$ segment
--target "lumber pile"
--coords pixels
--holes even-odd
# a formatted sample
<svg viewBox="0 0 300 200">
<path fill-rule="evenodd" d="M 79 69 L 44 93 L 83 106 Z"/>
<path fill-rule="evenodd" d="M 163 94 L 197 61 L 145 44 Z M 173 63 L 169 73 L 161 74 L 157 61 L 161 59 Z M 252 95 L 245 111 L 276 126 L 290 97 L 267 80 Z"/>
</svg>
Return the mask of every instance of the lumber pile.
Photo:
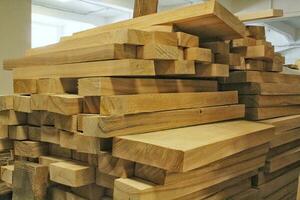
<svg viewBox="0 0 300 200">
<path fill-rule="evenodd" d="M 2 179 L 12 187 L 14 200 L 40 199 L 119 200 L 134 200 L 251 199 L 259 199 L 263 189 L 252 183 L 271 158 L 270 143 L 277 139 L 274 124 L 261 123 L 242 120 L 246 113 L 248 117 L 249 103 L 239 104 L 238 88 L 222 91 L 218 87 L 218 79 L 224 79 L 224 88 L 232 80 L 253 81 L 277 80 L 277 85 L 282 82 L 297 83 L 298 77 L 282 75 L 276 72 L 281 70 L 283 60 L 263 38 L 264 30 L 259 27 L 246 27 L 233 15 L 215 1 L 208 2 L 171 11 L 167 11 L 85 31 L 63 39 L 57 44 L 29 50 L 23 58 L 5 60 L 4 68 L 13 72 L 15 95 L 0 96 L 0 124 L 7 127 L 8 133 L 2 146 L 14 151 L 14 164 L 3 167 Z M 265 72 L 257 72 L 260 76 L 246 76 L 250 69 L 258 69 Z M 297 86 L 287 90 L 282 86 L 281 91 L 285 94 L 297 91 Z M 292 177 L 298 168 L 296 167 L 287 172 Z M 242 70 L 230 73 L 230 70 Z"/>
</svg>

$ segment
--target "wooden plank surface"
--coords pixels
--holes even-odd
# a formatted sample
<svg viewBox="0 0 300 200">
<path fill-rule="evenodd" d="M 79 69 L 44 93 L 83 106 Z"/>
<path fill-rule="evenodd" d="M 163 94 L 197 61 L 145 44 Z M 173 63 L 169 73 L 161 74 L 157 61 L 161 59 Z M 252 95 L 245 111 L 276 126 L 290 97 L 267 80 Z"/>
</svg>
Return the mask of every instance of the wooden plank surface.
<svg viewBox="0 0 300 200">
<path fill-rule="evenodd" d="M 14 96 L 10 95 L 1 95 L 0 98 L 0 111 L 9 110 L 13 109 L 14 104 L 12 103 L 14 103 L 13 100 Z"/>
<path fill-rule="evenodd" d="M 124 135 L 142 133 L 154 131 L 163 130 L 194 125 L 209 123 L 228 120 L 243 118 L 244 116 L 244 105 L 236 105 L 222 106 L 202 108 L 186 109 L 170 111 L 165 111 L 149 113 L 143 113 L 130 115 L 120 116 L 101 116 L 97 115 L 83 118 L 83 131 L 84 135 L 98 137 L 104 137 L 104 138 L 117 136 L 120 135 Z M 222 112 L 222 115 L 218 114 Z"/>
<path fill-rule="evenodd" d="M 82 112 L 82 105 L 83 97 L 76 95 L 71 95 L 66 94 L 62 95 L 51 95 L 49 96 L 48 105 L 48 111 L 54 113 L 65 115 L 73 115 L 78 114 Z"/>
<path fill-rule="evenodd" d="M 276 132 L 276 136 L 270 143 L 270 148 L 275 148 L 288 143 L 293 142 L 299 139 L 300 139 L 300 129 L 298 128 L 294 128 L 289 130 L 280 132 Z"/>
<path fill-rule="evenodd" d="M 291 115 L 295 115 L 300 113 L 300 106 L 279 106 L 277 107 L 271 107 L 247 108 L 246 111 L 246 118 L 250 120 L 261 120 L 273 118 L 286 116 Z"/>
<path fill-rule="evenodd" d="M 45 143 L 30 141 L 14 141 L 14 149 L 15 155 L 25 157 L 33 158 L 37 158 L 40 156 L 47 154 L 48 150 L 48 145 Z"/>
<path fill-rule="evenodd" d="M 168 170 L 181 172 L 195 169 L 215 161 L 242 151 L 247 149 L 267 142 L 274 137 L 274 130 L 271 125 L 259 124 L 253 122 L 239 121 L 235 121 L 233 122 L 227 122 L 183 128 L 172 130 L 161 131 L 138 135 L 116 137 L 114 140 L 113 151 L 114 156 L 135 161 Z M 212 154 L 208 157 L 203 157 L 201 152 L 205 151 L 206 153 L 210 151 L 214 152 L 219 145 L 223 147 L 221 152 L 219 148 L 218 154 Z M 158 149 L 165 156 L 157 157 L 152 153 Z M 231 145 L 235 140 L 239 145 L 231 149 Z M 249 139 L 247 143 L 237 142 L 247 138 Z M 231 127 L 236 127 L 235 130 L 229 128 Z M 212 134 L 216 134 L 216 137 L 212 137 Z M 142 151 L 145 147 L 148 151 Z M 222 135 L 218 134 L 222 131 Z M 131 149 L 127 149 L 130 145 Z M 200 159 L 196 159 L 198 155 Z"/>
<path fill-rule="evenodd" d="M 147 1 L 149 0 L 135 0 L 134 11 L 133 17 L 135 18 L 138 17 L 155 13 L 157 12 L 158 6 L 159 1 L 157 0 Z"/>
<path fill-rule="evenodd" d="M 252 95 L 240 95 L 239 98 L 239 102 L 246 105 L 246 107 L 268 107 L 285 106 L 300 105 L 300 96 L 296 95 L 284 96 L 279 95 L 273 96 Z"/>
<path fill-rule="evenodd" d="M 261 122 L 274 125 L 276 128 L 276 132 L 280 132 L 287 131 L 292 129 L 299 128 L 300 126 L 300 115 L 293 115 L 289 116 L 281 117 L 265 120 L 262 120 Z"/>
<path fill-rule="evenodd" d="M 244 22 L 250 21 L 254 21 L 259 20 L 271 18 L 282 17 L 283 15 L 283 10 L 279 9 L 271 9 L 267 10 L 263 10 L 254 12 L 236 14 L 236 15 L 239 19 L 240 20 Z"/>
</svg>

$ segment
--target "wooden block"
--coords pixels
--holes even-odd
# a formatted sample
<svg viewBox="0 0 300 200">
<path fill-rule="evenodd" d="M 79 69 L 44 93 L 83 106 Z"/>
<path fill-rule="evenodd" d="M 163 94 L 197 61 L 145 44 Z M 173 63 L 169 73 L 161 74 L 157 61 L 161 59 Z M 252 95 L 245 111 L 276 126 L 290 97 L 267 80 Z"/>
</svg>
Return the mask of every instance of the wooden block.
<svg viewBox="0 0 300 200">
<path fill-rule="evenodd" d="M 50 126 L 42 126 L 41 131 L 41 141 L 44 142 L 55 144 L 60 144 L 60 137 L 59 130 L 57 128 Z"/>
<path fill-rule="evenodd" d="M 158 0 L 151 1 L 140 0 L 136 0 L 134 6 L 134 11 L 133 16 L 134 18 L 138 17 L 155 13 L 157 13 L 158 7 Z"/>
<path fill-rule="evenodd" d="M 202 92 L 198 93 L 184 93 L 150 94 L 130 95 L 108 96 L 104 96 L 99 98 L 95 98 L 99 101 L 92 101 L 97 104 L 93 107 L 99 108 L 98 112 L 105 116 L 112 115 L 119 115 L 141 113 L 146 112 L 150 112 L 171 110 L 175 110 L 189 108 L 197 108 L 214 106 L 229 105 L 238 103 L 238 97 L 237 92 Z M 88 97 L 83 100 L 89 99 Z M 174 101 L 175 98 L 178 101 Z"/>
<path fill-rule="evenodd" d="M 214 124 L 183 128 L 179 129 L 162 131 L 140 135 L 122 136 L 114 138 L 113 149 L 113 156 L 134 161 L 141 163 L 168 170 L 182 172 L 191 170 L 205 165 L 255 146 L 263 144 L 271 140 L 274 136 L 274 129 L 271 125 L 260 124 L 244 121 L 233 121 Z M 210 149 L 213 153 L 217 149 L 220 144 L 223 148 L 224 152 L 219 149 L 218 154 L 203 158 L 202 150 L 207 153 Z M 164 152 L 165 157 L 157 157 L 152 153 L 156 150 L 160 148 L 160 152 Z M 235 130 L 231 130 L 226 134 L 227 127 L 236 127 Z M 235 141 L 239 144 L 232 148 L 230 144 Z M 193 158 L 188 157 L 190 152 L 193 152 Z M 242 144 L 243 139 L 247 139 L 247 143 Z M 165 142 L 161 142 L 162 133 Z M 128 144 L 132 145 L 129 152 L 128 149 Z M 189 141 L 189 147 L 186 146 L 186 141 Z M 146 147 L 148 151 L 140 151 Z M 217 136 L 213 138 L 212 134 L 217 134 Z M 197 155 L 201 157 L 201 159 L 196 159 Z M 217 133 L 222 131 L 222 135 Z M 225 151 L 226 147 L 230 148 Z M 256 138 L 252 140 L 248 138 Z"/>
<path fill-rule="evenodd" d="M 275 156 L 268 159 L 266 165 L 266 171 L 269 173 L 271 173 L 278 170 L 283 168 L 294 163 L 295 163 L 300 160 L 300 148 L 298 147 L 294 148 L 293 148 L 285 152 Z"/>
<path fill-rule="evenodd" d="M 37 82 L 37 92 L 41 94 L 48 94 L 52 93 L 56 94 L 71 93 L 77 93 L 78 89 L 77 88 L 77 79 L 68 79 L 50 78 L 45 78 L 43 79 L 38 79 Z"/>
<path fill-rule="evenodd" d="M 212 51 L 209 49 L 196 47 L 192 47 L 190 48 L 186 48 L 184 51 L 184 58 L 187 60 L 193 60 L 197 62 L 207 63 L 211 63 L 212 61 Z"/>
<path fill-rule="evenodd" d="M 6 111 L 0 111 L 0 124 L 7 125 L 16 125 L 25 124 L 27 120 L 27 115 L 26 113 L 16 112 L 13 110 L 8 110 Z"/>
<path fill-rule="evenodd" d="M 148 42 L 143 45 L 154 44 L 160 44 L 164 45 L 173 46 L 177 47 L 178 45 L 177 37 L 176 33 L 171 32 L 167 32 L 158 30 L 150 30 L 152 31 L 147 34 L 149 34 Z"/>
<path fill-rule="evenodd" d="M 176 32 L 178 41 L 178 46 L 181 47 L 186 47 L 184 48 L 193 47 L 199 47 L 199 37 L 194 35 L 189 34 L 182 32 Z"/>
<path fill-rule="evenodd" d="M 49 98 L 49 94 L 33 94 L 31 97 L 31 106 L 32 110 L 41 110 L 46 111 L 48 110 Z"/>
<path fill-rule="evenodd" d="M 252 188 L 250 189 L 249 189 L 240 193 L 236 194 L 233 196 L 231 196 L 231 199 L 234 200 L 244 200 L 259 199 L 259 190 Z"/>
<path fill-rule="evenodd" d="M 229 65 L 232 66 L 240 66 L 241 64 L 241 55 L 236 53 L 230 53 L 229 56 Z"/>
<path fill-rule="evenodd" d="M 208 173 L 211 173 L 216 170 L 220 170 L 227 167 L 244 162 L 247 162 L 247 160 L 255 159 L 259 157 L 266 160 L 266 155 L 269 149 L 268 143 L 255 147 L 249 149 L 233 155 L 220 160 L 214 162 L 207 165 L 187 172 L 181 173 L 168 172 L 168 171 L 154 167 L 137 163 L 135 167 L 135 177 L 138 177 L 144 180 L 146 180 L 156 184 L 163 185 L 167 185 L 176 184 L 179 180 L 184 181 L 196 179 L 203 176 Z M 262 160 L 261 164 L 264 165 L 265 160 Z"/>
<path fill-rule="evenodd" d="M 232 48 L 239 48 L 244 47 L 255 46 L 256 44 L 256 40 L 252 38 L 248 37 L 243 38 L 237 39 L 232 40 L 231 45 Z"/>
<path fill-rule="evenodd" d="M 282 117 L 271 119 L 265 120 L 261 121 L 261 122 L 274 125 L 276 128 L 276 132 L 281 132 L 291 130 L 300 127 L 299 125 L 300 119 L 300 115 L 293 115 L 291 116 Z"/>
<path fill-rule="evenodd" d="M 14 79 L 13 81 L 13 85 L 14 93 L 27 94 L 32 94 L 37 93 L 37 86 L 36 79 Z"/>
<path fill-rule="evenodd" d="M 49 165 L 50 180 L 55 182 L 58 183 L 72 187 L 79 187 L 91 184 L 95 182 L 95 170 L 93 167 L 84 165 L 79 163 L 71 162 L 56 162 L 58 163 L 53 163 Z"/>
<path fill-rule="evenodd" d="M 43 53 L 37 55 L 27 56 L 17 59 L 4 60 L 4 69 L 9 70 L 14 68 L 25 67 L 55 65 L 75 63 L 81 63 L 86 62 L 108 60 L 121 59 L 136 58 L 136 48 L 135 46 L 119 44 L 109 44 L 107 45 L 96 45 L 80 48 L 69 49 L 60 51 Z"/>
<path fill-rule="evenodd" d="M 84 96 L 99 96 L 114 95 L 137 94 L 161 93 L 184 92 L 204 92 L 217 91 L 217 81 L 201 80 L 191 80 L 169 79 L 136 79 L 124 78 L 86 78 L 84 79 L 80 79 L 78 83 L 79 87 L 79 95 Z M 118 87 L 115 86 L 118 85 Z"/>
<path fill-rule="evenodd" d="M 295 195 L 297 190 L 298 183 L 297 180 L 294 181 L 290 183 L 286 183 L 288 184 L 271 194 L 267 197 L 264 199 L 268 200 L 279 199 L 277 198 L 286 199 L 295 199 Z"/>
<path fill-rule="evenodd" d="M 229 65 L 219 64 L 196 64 L 196 73 L 195 75 L 191 75 L 188 77 L 194 77 L 207 78 L 224 77 L 228 77 L 229 75 Z"/>
<path fill-rule="evenodd" d="M 31 105 L 31 96 L 16 96 L 18 95 L 14 96 L 14 110 L 18 112 L 32 113 L 30 112 L 32 112 Z"/>
<path fill-rule="evenodd" d="M 261 120 L 284 116 L 300 114 L 300 106 L 279 106 L 277 107 L 273 107 L 255 108 L 247 108 L 246 111 L 246 119 L 251 120 Z"/>
<path fill-rule="evenodd" d="M 155 63 L 155 67 L 156 75 L 175 75 L 179 74 L 180 75 L 191 74 L 195 74 L 195 63 L 194 61 L 180 60 L 175 61 L 163 60 L 156 60 Z"/>
<path fill-rule="evenodd" d="M 91 184 L 89 185 L 75 188 L 71 188 L 71 191 L 76 194 L 87 199 L 91 199 L 91 200 L 95 199 L 95 200 L 99 199 L 103 200 L 103 198 L 105 190 L 103 187 L 98 186 L 95 184 Z"/>
<path fill-rule="evenodd" d="M 77 147 L 76 151 L 79 152 L 93 154 L 98 154 L 100 152 L 101 146 L 100 138 L 86 136 L 79 133 L 77 134 L 76 135 L 76 147 Z"/>
<path fill-rule="evenodd" d="M 72 132 L 77 132 L 77 123 L 78 119 L 77 115 L 73 115 L 69 116 L 59 114 L 55 114 L 55 123 L 54 123 L 56 128 L 59 129 Z"/>
<path fill-rule="evenodd" d="M 33 111 L 33 112 L 28 114 L 28 124 L 30 125 L 39 126 L 46 125 L 50 126 L 54 126 L 54 121 L 55 115 L 56 114 L 45 111 Z"/>
<path fill-rule="evenodd" d="M 229 106 L 222 106 L 202 108 L 188 109 L 170 111 L 166 111 L 149 113 L 143 113 L 131 115 L 119 116 L 99 116 L 97 115 L 89 117 L 85 117 L 83 120 L 83 131 L 84 135 L 98 137 L 102 137 L 106 138 L 120 135 L 124 135 L 142 133 L 154 131 L 163 130 L 182 127 L 202 124 L 221 121 L 233 119 L 243 118 L 244 114 L 244 105 L 231 105 Z M 222 115 L 217 114 L 222 112 Z"/>
<path fill-rule="evenodd" d="M 59 145 L 64 148 L 75 150 L 77 150 L 77 133 L 75 133 L 67 131 L 60 130 L 59 133 L 60 137 L 58 138 L 60 138 Z"/>
<path fill-rule="evenodd" d="M 12 182 L 13 177 L 14 165 L 9 165 L 5 166 L 1 166 L 1 180 L 11 185 L 13 184 Z"/>
<path fill-rule="evenodd" d="M 215 42 L 209 42 L 201 43 L 201 46 L 206 48 L 211 49 L 213 54 L 229 54 L 230 49 L 230 45 L 228 43 L 224 42 L 217 41 Z"/>
<path fill-rule="evenodd" d="M 66 64 L 62 65 L 40 66 L 29 67 L 23 68 L 17 68 L 13 69 L 13 78 L 16 79 L 49 78 L 69 78 L 92 77 L 119 76 L 155 76 L 155 71 L 154 62 L 151 60 L 127 59 L 120 60 L 115 60 L 92 62 L 80 63 Z M 72 68 L 72 70 L 69 69 Z"/>
<path fill-rule="evenodd" d="M 41 141 L 41 127 L 29 126 L 28 127 L 28 139 L 34 141 Z"/>
<path fill-rule="evenodd" d="M 176 27 L 172 25 L 154 25 L 152 26 L 147 27 L 143 28 L 141 28 L 138 30 L 149 31 L 147 32 L 152 31 L 167 32 L 174 32 L 178 31 Z"/>
<path fill-rule="evenodd" d="M 218 64 L 222 64 L 229 65 L 230 61 L 230 59 L 229 54 L 214 54 L 214 63 Z"/>
<path fill-rule="evenodd" d="M 13 148 L 13 145 L 11 140 L 7 139 L 1 139 L 0 142 L 0 151 L 6 151 Z"/>
<path fill-rule="evenodd" d="M 167 45 L 157 44 L 148 44 L 146 45 L 137 47 L 137 58 L 142 59 L 164 60 L 176 60 L 179 58 L 179 54 L 178 47 L 171 46 Z"/>
<path fill-rule="evenodd" d="M 265 27 L 263 26 L 251 26 L 253 25 L 249 26 L 246 27 L 250 34 L 250 36 L 258 40 L 265 39 L 266 35 L 265 37 Z"/>
<path fill-rule="evenodd" d="M 77 117 L 77 127 L 78 131 L 82 132 L 83 130 L 83 118 L 87 116 L 91 116 L 91 114 L 78 114 Z"/>
<path fill-rule="evenodd" d="M 237 16 L 239 19 L 240 20 L 244 22 L 249 21 L 253 21 L 263 19 L 273 18 L 278 17 L 282 17 L 283 15 L 283 10 L 277 9 L 267 9 L 269 10 L 265 10 L 252 12 L 238 14 Z"/>
<path fill-rule="evenodd" d="M 0 139 L 7 139 L 9 135 L 7 134 L 9 134 L 8 130 L 8 126 L 6 125 L 0 125 Z"/>
<path fill-rule="evenodd" d="M 66 189 L 60 186 L 55 186 L 57 187 L 50 187 L 49 190 L 49 198 L 55 200 L 53 199 L 58 199 L 58 200 L 62 199 L 67 200 L 85 200 L 87 199 L 83 198 L 82 197 L 70 192 L 68 188 Z"/>
<path fill-rule="evenodd" d="M 273 60 L 274 56 L 274 47 L 270 47 L 265 45 L 260 45 L 256 46 L 253 46 L 247 47 L 247 51 L 246 58 L 253 59 L 269 60 Z"/>
<path fill-rule="evenodd" d="M 84 113 L 93 114 L 100 114 L 100 105 L 101 97 L 99 96 L 86 96 L 85 98 L 84 96 L 83 105 L 83 111 Z"/>
<path fill-rule="evenodd" d="M 47 154 L 48 150 L 48 145 L 45 143 L 30 141 L 14 141 L 14 149 L 15 155 L 20 156 L 32 158 L 37 158 L 40 156 Z"/>
<path fill-rule="evenodd" d="M 66 95 L 53 95 L 49 96 L 48 107 L 48 111 L 51 112 L 64 115 L 74 115 L 82 112 L 82 103 L 83 97 L 76 95 L 70 95 L 64 94 Z"/>
<path fill-rule="evenodd" d="M 64 148 L 56 144 L 49 144 L 49 155 L 57 156 L 65 158 L 70 158 L 72 157 L 72 153 L 71 149 Z M 60 137 L 61 139 L 61 134 Z"/>
<path fill-rule="evenodd" d="M 277 96 L 290 95 L 299 95 L 300 93 L 300 87 L 296 84 L 275 83 L 234 83 L 230 84 L 223 84 L 221 85 L 221 89 L 227 91 L 237 90 L 239 94 L 244 95 L 264 95 L 269 96 L 273 95 Z"/>
<path fill-rule="evenodd" d="M 9 126 L 9 138 L 13 140 L 27 140 L 28 138 L 28 126 Z"/>
<path fill-rule="evenodd" d="M 286 144 L 289 143 L 293 142 L 299 139 L 300 139 L 299 133 L 300 131 L 300 129 L 298 128 L 294 129 L 293 129 L 286 131 L 276 133 L 276 137 L 270 142 L 270 148 L 275 148 Z"/>
<path fill-rule="evenodd" d="M 102 187 L 108 188 L 110 189 L 114 189 L 114 183 L 117 178 L 118 180 L 118 177 L 117 177 L 103 173 L 99 172 L 99 170 L 96 170 L 96 184 Z"/>
<path fill-rule="evenodd" d="M 14 108 L 13 105 L 14 107 L 13 100 L 14 96 L 10 95 L 0 95 L 0 111 L 9 110 L 13 109 Z"/>
<path fill-rule="evenodd" d="M 13 180 L 13 200 L 20 200 L 29 199 L 36 200 L 45 199 L 47 198 L 48 176 L 48 167 L 43 165 L 35 164 L 37 163 L 25 162 L 16 162 L 14 167 Z"/>
<path fill-rule="evenodd" d="M 126 178 L 128 177 L 132 177 L 134 174 L 134 170 L 135 166 L 134 162 L 131 161 L 118 158 L 112 156 L 111 153 L 102 151 L 98 154 L 98 168 L 99 172 L 113 176 L 118 177 Z"/>
<path fill-rule="evenodd" d="M 240 95 L 239 98 L 239 102 L 246 105 L 246 107 L 266 107 L 285 106 L 300 105 L 300 96 L 296 95 L 286 96 L 270 96 L 252 95 Z"/>
</svg>

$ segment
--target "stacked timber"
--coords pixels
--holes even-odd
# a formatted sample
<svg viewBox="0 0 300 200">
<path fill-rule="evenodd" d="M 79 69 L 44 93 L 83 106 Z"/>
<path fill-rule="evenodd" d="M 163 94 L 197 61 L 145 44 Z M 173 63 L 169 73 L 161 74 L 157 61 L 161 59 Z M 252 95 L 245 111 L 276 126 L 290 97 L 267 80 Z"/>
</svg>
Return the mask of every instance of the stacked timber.
<svg viewBox="0 0 300 200">
<path fill-rule="evenodd" d="M 228 40 L 244 37 L 249 33 L 255 32 L 255 28 L 247 28 L 234 16 L 215 1 L 208 2 L 171 11 L 167 11 L 89 30 L 62 39 L 59 43 L 44 47 L 29 50 L 23 58 L 4 61 L 4 69 L 12 70 L 14 81 L 14 95 L 2 97 L 11 103 L 12 107 L 1 113 L 0 123 L 8 128 L 9 139 L 13 140 L 15 162 L 13 166 L 7 167 L 7 180 L 12 181 L 13 200 L 44 199 L 48 196 L 51 199 L 107 200 L 111 199 L 122 200 L 134 199 L 138 200 L 247 199 L 259 199 L 260 191 L 252 186 L 252 180 L 265 165 L 269 150 L 269 143 L 275 138 L 275 129 L 273 125 L 242 120 L 245 113 L 245 106 L 238 103 L 238 94 L 235 90 L 225 91 L 218 91 L 218 78 L 228 77 L 232 59 L 231 44 Z M 245 67 L 248 56 L 242 49 L 238 60 L 245 60 Z M 260 48 L 264 49 L 267 45 L 259 43 Z"/>
<path fill-rule="evenodd" d="M 280 199 L 295 199 L 296 195 L 298 182 L 296 177 L 299 172 L 300 161 L 299 152 L 300 147 L 299 128 L 300 111 L 299 108 L 300 102 L 299 89 L 300 77 L 297 75 L 286 74 L 282 73 L 284 58 L 275 52 L 270 43 L 265 41 L 263 28 L 256 28 L 255 32 L 252 27 L 253 34 L 252 37 L 237 39 L 230 41 L 231 49 L 230 51 L 242 55 L 241 65 L 231 67 L 230 76 L 221 82 L 221 86 L 223 90 L 239 90 L 239 102 L 245 104 L 246 108 L 246 119 L 252 120 L 274 125 L 276 128 L 276 136 L 270 143 L 270 149 L 268 153 L 265 166 L 259 170 L 259 174 L 253 180 L 254 186 L 259 189 L 261 198 L 273 200 Z"/>
</svg>

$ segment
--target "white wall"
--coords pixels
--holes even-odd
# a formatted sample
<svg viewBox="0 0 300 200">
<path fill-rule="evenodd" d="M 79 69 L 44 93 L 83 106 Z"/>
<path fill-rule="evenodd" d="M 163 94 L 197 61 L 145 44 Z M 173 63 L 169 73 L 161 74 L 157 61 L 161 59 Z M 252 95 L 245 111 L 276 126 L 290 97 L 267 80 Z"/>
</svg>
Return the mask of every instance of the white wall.
<svg viewBox="0 0 300 200">
<path fill-rule="evenodd" d="M 10 94 L 13 92 L 12 81 L 12 77 L 11 72 L 4 71 L 2 68 L 2 63 L 3 59 L 10 58 L 15 58 L 24 55 L 26 49 L 30 48 L 31 44 L 31 0 L 0 0 L 0 22 L 1 26 L 0 31 L 0 89 L 0 95 L 6 94 Z"/>
</svg>

